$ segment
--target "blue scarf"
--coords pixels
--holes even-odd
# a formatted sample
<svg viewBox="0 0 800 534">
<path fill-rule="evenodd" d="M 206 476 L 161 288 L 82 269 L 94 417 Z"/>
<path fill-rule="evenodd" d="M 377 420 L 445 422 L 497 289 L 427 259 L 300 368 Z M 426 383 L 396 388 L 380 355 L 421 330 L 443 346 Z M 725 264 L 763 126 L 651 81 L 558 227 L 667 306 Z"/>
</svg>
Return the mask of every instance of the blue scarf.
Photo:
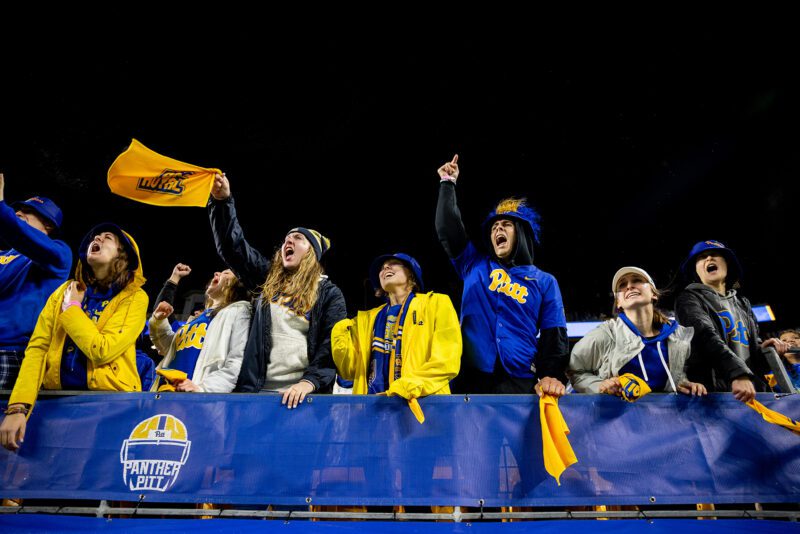
<svg viewBox="0 0 800 534">
<path fill-rule="evenodd" d="M 68 336 L 64 345 L 61 362 L 61 388 L 67 390 L 88 390 L 87 365 L 87 358 Z M 98 322 L 100 316 L 107 305 L 120 290 L 116 285 L 103 292 L 99 292 L 96 288 L 89 286 L 83 298 L 82 308 L 86 314 L 94 323 Z"/>
<path fill-rule="evenodd" d="M 416 295 L 412 291 L 402 305 L 391 306 L 387 304 L 379 311 L 374 324 L 370 366 L 368 381 L 368 393 L 372 394 L 384 392 L 389 388 L 390 383 L 400 377 L 402 365 L 402 336 L 403 326 L 410 303 Z M 391 330 L 387 332 L 390 314 L 395 319 L 390 324 Z"/>
</svg>

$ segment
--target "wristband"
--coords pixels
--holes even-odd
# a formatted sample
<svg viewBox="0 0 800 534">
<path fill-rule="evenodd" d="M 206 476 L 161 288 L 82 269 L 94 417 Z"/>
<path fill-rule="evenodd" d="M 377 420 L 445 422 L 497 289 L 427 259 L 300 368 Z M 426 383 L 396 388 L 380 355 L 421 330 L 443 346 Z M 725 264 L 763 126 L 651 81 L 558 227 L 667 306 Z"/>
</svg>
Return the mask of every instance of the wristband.
<svg viewBox="0 0 800 534">
<path fill-rule="evenodd" d="M 5 415 L 22 414 L 27 416 L 29 412 L 29 408 L 22 406 L 14 406 L 12 407 L 8 407 L 4 412 Z"/>
</svg>

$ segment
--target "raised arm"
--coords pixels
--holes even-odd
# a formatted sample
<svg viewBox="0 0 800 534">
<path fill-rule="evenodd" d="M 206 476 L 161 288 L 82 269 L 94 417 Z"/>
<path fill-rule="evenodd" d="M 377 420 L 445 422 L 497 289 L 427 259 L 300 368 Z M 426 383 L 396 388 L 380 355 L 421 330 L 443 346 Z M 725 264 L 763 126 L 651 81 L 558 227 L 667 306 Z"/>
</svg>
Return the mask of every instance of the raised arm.
<svg viewBox="0 0 800 534">
<path fill-rule="evenodd" d="M 153 313 L 149 321 L 149 335 L 151 340 L 159 353 L 163 356 L 167 354 L 174 338 L 176 334 L 172 329 L 167 318 L 173 314 L 173 307 L 168 301 L 160 301 Z"/>
<path fill-rule="evenodd" d="M 451 161 L 444 164 L 437 171 L 440 177 L 440 182 L 435 223 L 438 237 L 450 259 L 458 258 L 465 249 L 468 243 L 468 239 L 457 203 L 455 189 L 459 173 L 457 153 Z"/>
<path fill-rule="evenodd" d="M 67 276 L 71 265 L 72 258 L 71 251 L 66 243 L 51 238 L 45 233 L 31 226 L 17 217 L 15 210 L 4 201 L 4 176 L 0 173 L 0 237 L 5 246 L 12 248 L 28 258 L 40 267 L 53 274 Z"/>
<path fill-rule="evenodd" d="M 211 226 L 218 254 L 225 263 L 235 272 L 237 276 L 249 290 L 254 290 L 263 283 L 269 269 L 270 261 L 246 241 L 241 227 L 238 220 L 229 182 L 225 174 L 217 174 L 215 180 L 208 206 Z"/>
<path fill-rule="evenodd" d="M 174 313 L 175 299 L 179 283 L 184 277 L 191 273 L 191 267 L 178 262 L 174 267 L 170 277 L 165 283 L 155 300 L 155 304 L 159 305 L 163 302 L 168 304 L 172 308 L 166 318 L 171 323 L 174 319 Z"/>
</svg>

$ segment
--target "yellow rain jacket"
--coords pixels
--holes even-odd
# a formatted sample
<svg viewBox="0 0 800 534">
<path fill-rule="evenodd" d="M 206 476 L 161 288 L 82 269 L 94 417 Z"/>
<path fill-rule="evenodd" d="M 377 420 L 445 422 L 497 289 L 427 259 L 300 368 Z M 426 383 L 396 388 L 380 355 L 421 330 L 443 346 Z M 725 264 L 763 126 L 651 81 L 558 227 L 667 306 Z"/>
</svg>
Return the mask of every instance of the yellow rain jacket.
<svg viewBox="0 0 800 534">
<path fill-rule="evenodd" d="M 459 373 L 462 350 L 462 342 L 460 326 L 456 312 L 448 296 L 431 292 L 426 294 L 417 294 L 410 303 L 403 327 L 401 377 L 395 380 L 391 372 L 388 393 L 410 399 L 435 394 L 450 394 L 449 382 Z M 368 386 L 367 379 L 375 320 L 382 306 L 366 311 L 360 311 L 354 319 L 345 319 L 337 323 L 332 330 L 332 356 L 341 377 L 354 382 L 353 394 L 367 394 Z"/>
<path fill-rule="evenodd" d="M 40 315 L 26 350 L 19 375 L 9 400 L 9 405 L 19 403 L 34 405 L 39 389 L 61 390 L 60 370 L 64 344 L 68 335 L 87 359 L 87 382 L 89 390 L 106 391 L 141 391 L 141 383 L 136 365 L 135 343 L 145 324 L 149 297 L 141 287 L 145 283 L 140 258 L 133 280 L 112 299 L 102 312 L 96 324 L 79 308 L 73 305 L 62 312 L 64 294 L 71 281 L 69 280 L 52 293 Z M 79 259 L 75 277 L 85 283 L 82 274 L 82 263 Z M 139 249 L 132 237 L 126 234 L 139 257 Z"/>
</svg>

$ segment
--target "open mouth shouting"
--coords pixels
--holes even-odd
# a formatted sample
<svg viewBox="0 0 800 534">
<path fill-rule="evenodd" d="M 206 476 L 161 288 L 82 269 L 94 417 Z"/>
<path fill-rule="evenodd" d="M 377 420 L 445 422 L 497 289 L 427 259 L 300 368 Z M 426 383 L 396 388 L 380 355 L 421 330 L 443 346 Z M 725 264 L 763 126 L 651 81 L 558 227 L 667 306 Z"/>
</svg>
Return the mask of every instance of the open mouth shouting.
<svg viewBox="0 0 800 534">
<path fill-rule="evenodd" d="M 295 251 L 294 246 L 290 244 L 286 244 L 284 247 L 284 259 L 287 261 L 292 261 L 290 260 L 294 257 Z"/>
<path fill-rule="evenodd" d="M 709 262 L 706 266 L 706 271 L 709 275 L 710 274 L 717 272 L 719 268 L 717 264 L 713 262 Z"/>
</svg>

